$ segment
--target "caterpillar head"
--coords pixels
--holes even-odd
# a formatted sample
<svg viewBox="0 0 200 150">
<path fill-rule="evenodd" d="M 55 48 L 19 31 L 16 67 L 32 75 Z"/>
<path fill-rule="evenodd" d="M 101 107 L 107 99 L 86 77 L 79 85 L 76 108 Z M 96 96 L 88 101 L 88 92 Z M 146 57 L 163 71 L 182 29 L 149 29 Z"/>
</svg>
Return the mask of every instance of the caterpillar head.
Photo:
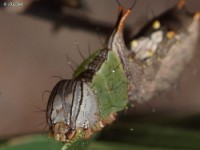
<svg viewBox="0 0 200 150">
<path fill-rule="evenodd" d="M 86 130 L 94 125 L 99 119 L 99 111 L 97 102 L 95 94 L 88 84 L 82 81 L 78 81 L 71 79 L 73 80 L 62 80 L 56 84 L 52 91 L 48 101 L 46 117 L 47 117 L 47 121 L 50 127 L 50 131 L 51 133 L 55 138 L 57 140 L 65 141 L 74 137 L 81 130 Z"/>
</svg>

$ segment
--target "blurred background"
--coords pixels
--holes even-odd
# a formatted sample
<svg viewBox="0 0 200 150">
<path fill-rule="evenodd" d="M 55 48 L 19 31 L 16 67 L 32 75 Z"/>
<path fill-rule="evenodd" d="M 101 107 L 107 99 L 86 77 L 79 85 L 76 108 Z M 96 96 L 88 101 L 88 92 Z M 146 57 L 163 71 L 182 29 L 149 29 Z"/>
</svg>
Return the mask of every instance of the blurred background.
<svg viewBox="0 0 200 150">
<path fill-rule="evenodd" d="M 77 45 L 84 57 L 88 57 L 90 53 L 102 47 L 102 44 L 112 31 L 115 24 L 118 12 L 118 4 L 113 0 L 100 0 L 96 1 L 90 0 L 75 0 L 57 1 L 53 0 L 35 1 L 34 2 L 25 0 L 7 1 L 0 0 L 0 69 L 0 139 L 31 133 L 41 133 L 47 131 L 45 113 L 39 112 L 39 108 L 45 110 L 48 99 L 49 93 L 42 94 L 46 90 L 51 90 L 60 79 L 52 76 L 58 76 L 62 78 L 71 78 L 73 71 L 68 64 L 66 56 L 71 60 L 73 68 L 76 69 L 76 64 L 80 64 L 83 60 L 78 51 Z M 121 113 L 120 118 L 115 125 L 117 126 L 114 130 L 123 122 L 143 122 L 143 124 L 155 121 L 163 122 L 162 118 L 179 118 L 180 120 L 177 124 L 186 124 L 191 121 L 191 129 L 200 126 L 200 72 L 199 68 L 200 62 L 199 57 L 200 55 L 197 49 L 195 56 L 189 65 L 185 69 L 179 80 L 175 83 L 173 87 L 164 93 L 158 93 L 153 99 L 148 102 L 134 105 Z M 176 4 L 177 0 L 138 0 L 136 5 L 127 21 L 127 27 L 125 32 L 126 40 L 131 37 L 147 22 L 152 18 L 167 10 Z M 200 1 L 195 0 L 187 1 L 187 9 L 191 12 L 200 11 Z M 132 131 L 136 131 L 137 126 L 128 127 L 126 131 L 132 134 Z M 126 7 L 130 6 L 130 2 L 125 1 Z M 102 134 L 102 139 L 106 139 L 106 135 Z M 194 118 L 194 122 L 190 118 Z"/>
</svg>

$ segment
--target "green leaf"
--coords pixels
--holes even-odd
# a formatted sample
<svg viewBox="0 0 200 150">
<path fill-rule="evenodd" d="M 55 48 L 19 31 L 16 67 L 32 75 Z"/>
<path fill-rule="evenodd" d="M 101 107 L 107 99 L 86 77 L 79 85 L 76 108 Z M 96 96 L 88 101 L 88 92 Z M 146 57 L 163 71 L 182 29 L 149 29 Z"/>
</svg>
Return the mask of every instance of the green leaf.
<svg viewBox="0 0 200 150">
<path fill-rule="evenodd" d="M 56 142 L 55 140 L 51 139 L 50 140 L 47 136 L 41 135 L 31 135 L 33 136 L 29 136 L 14 138 L 10 140 L 6 143 L 1 144 L 0 146 L 0 150 L 55 150 L 62 149 L 60 148 L 64 145 L 60 142 Z"/>
<path fill-rule="evenodd" d="M 80 139 L 72 143 L 68 143 L 69 147 L 62 147 L 64 143 L 54 141 L 52 138 L 48 138 L 44 135 L 35 135 L 17 138 L 12 139 L 5 143 L 5 142 L 0 144 L 0 150 L 57 150 L 61 149 L 74 150 L 82 150 L 86 149 L 91 150 L 123 150 L 121 149 L 128 150 L 200 150 L 200 133 L 199 128 L 195 131 L 192 127 L 190 128 L 185 128 L 184 121 L 181 121 L 183 126 L 178 125 L 178 127 L 175 125 L 170 125 L 174 123 L 176 124 L 179 119 L 175 118 L 171 119 L 167 118 L 167 122 L 161 118 L 155 121 L 151 117 L 151 122 L 147 121 L 143 122 L 138 122 L 136 123 L 131 121 L 127 123 L 123 122 L 121 124 L 120 122 L 113 124 L 111 128 L 101 131 L 100 141 L 82 140 Z M 193 117 L 190 119 L 186 119 L 187 123 L 195 124 L 193 123 L 198 121 Z M 88 142 L 92 142 L 91 143 L 88 148 Z"/>
</svg>

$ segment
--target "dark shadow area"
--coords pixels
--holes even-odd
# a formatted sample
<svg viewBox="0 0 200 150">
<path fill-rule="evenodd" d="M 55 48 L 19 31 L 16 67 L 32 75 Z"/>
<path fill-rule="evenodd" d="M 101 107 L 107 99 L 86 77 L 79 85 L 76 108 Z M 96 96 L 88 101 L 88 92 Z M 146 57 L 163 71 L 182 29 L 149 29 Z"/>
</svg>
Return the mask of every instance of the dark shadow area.
<svg viewBox="0 0 200 150">
<path fill-rule="evenodd" d="M 86 16 L 79 13 L 76 13 L 76 10 L 80 9 L 82 9 L 84 12 L 84 7 L 82 7 L 74 9 L 72 13 L 64 13 L 62 10 L 63 4 L 53 0 L 50 1 L 39 1 L 33 2 L 29 8 L 23 13 L 26 15 L 30 15 L 34 17 L 38 17 L 52 22 L 53 24 L 53 31 L 55 32 L 60 29 L 59 28 L 64 26 L 65 27 L 73 29 L 77 29 L 76 28 L 90 32 L 95 32 L 93 33 L 99 32 L 99 33 L 107 36 L 111 33 L 113 29 L 113 25 L 104 23 L 100 21 L 96 21 L 92 20 Z M 129 40 L 131 36 L 130 34 L 131 32 L 130 27 L 126 27 L 125 31 L 124 32 L 125 42 L 127 43 Z M 73 10 L 68 10 L 71 11 Z"/>
<path fill-rule="evenodd" d="M 200 139 L 199 135 L 200 131 L 200 122 L 199 115 L 192 116 L 188 117 L 176 117 L 170 116 L 172 117 L 166 116 L 164 117 L 160 115 L 150 115 L 146 114 L 142 115 L 138 115 L 132 116 L 127 116 L 121 115 L 117 121 L 113 124 L 104 129 L 101 133 L 98 139 L 100 141 L 104 141 L 109 142 L 107 141 L 118 143 L 118 142 L 126 144 L 136 145 L 161 148 L 166 147 L 164 148 L 183 149 L 187 149 L 198 150 L 200 147 L 199 141 Z"/>
</svg>

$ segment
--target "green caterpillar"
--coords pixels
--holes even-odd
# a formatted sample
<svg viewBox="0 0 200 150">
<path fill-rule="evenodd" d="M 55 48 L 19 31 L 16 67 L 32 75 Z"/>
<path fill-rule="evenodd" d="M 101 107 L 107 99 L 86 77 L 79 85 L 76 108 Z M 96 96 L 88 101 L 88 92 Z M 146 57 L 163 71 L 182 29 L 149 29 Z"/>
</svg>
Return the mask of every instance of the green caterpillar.
<svg viewBox="0 0 200 150">
<path fill-rule="evenodd" d="M 120 5 L 120 10 L 116 27 L 113 32 L 108 41 L 107 46 L 96 52 L 83 62 L 80 66 L 75 72 L 72 79 L 68 80 L 62 80 L 56 84 L 51 93 L 47 106 L 47 114 L 46 112 L 47 121 L 50 127 L 50 134 L 54 136 L 56 140 L 64 142 L 78 137 L 89 138 L 93 133 L 98 131 L 102 129 L 105 125 L 110 123 L 115 120 L 115 113 L 125 108 L 128 102 L 128 87 L 127 78 L 129 73 L 127 68 L 125 64 L 127 60 L 125 59 L 124 54 L 125 47 L 123 39 L 123 30 L 126 18 L 131 11 L 131 7 L 124 12 L 122 7 Z"/>
<path fill-rule="evenodd" d="M 165 90 L 176 79 L 187 63 L 192 57 L 199 38 L 200 14 L 190 15 L 183 9 L 184 5 L 184 0 L 180 0 L 177 6 L 149 22 L 139 34 L 135 36 L 131 42 L 130 50 L 127 50 L 123 39 L 123 31 L 126 18 L 130 14 L 132 7 L 124 11 L 120 5 L 119 10 L 119 14 L 116 26 L 107 43 L 107 46 L 97 51 L 84 61 L 77 69 L 74 74 L 72 79 L 68 80 L 62 80 L 55 85 L 50 96 L 47 107 L 47 114 L 46 112 L 47 121 L 50 127 L 50 134 L 54 136 L 56 140 L 64 142 L 81 137 L 87 139 L 94 133 L 102 129 L 107 124 L 112 123 L 115 119 L 116 112 L 124 109 L 127 105 L 129 101 L 143 101 L 148 100 L 158 91 Z"/>
</svg>

